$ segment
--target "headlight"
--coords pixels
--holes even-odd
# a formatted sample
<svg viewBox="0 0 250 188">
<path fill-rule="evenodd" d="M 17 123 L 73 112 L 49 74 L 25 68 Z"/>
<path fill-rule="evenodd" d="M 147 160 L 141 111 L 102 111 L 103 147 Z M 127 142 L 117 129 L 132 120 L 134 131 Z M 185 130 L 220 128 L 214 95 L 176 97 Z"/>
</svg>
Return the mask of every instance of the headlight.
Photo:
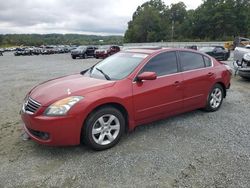
<svg viewBox="0 0 250 188">
<path fill-rule="evenodd" d="M 44 114 L 50 116 L 61 116 L 66 114 L 71 108 L 73 106 L 85 97 L 79 96 L 71 96 L 73 97 L 68 97 L 64 99 L 60 100 L 56 102 L 51 105 L 46 109 Z"/>
</svg>

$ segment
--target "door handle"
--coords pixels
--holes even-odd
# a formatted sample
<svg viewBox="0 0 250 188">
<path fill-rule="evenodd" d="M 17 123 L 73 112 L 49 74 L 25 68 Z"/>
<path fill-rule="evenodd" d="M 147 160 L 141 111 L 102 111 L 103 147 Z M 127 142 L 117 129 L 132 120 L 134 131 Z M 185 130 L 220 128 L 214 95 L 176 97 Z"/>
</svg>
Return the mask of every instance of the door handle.
<svg viewBox="0 0 250 188">
<path fill-rule="evenodd" d="M 173 85 L 175 86 L 179 86 L 180 85 L 180 81 L 175 81 Z"/>
<path fill-rule="evenodd" d="M 209 71 L 208 76 L 213 76 L 215 74 L 211 72 L 210 73 Z"/>
</svg>

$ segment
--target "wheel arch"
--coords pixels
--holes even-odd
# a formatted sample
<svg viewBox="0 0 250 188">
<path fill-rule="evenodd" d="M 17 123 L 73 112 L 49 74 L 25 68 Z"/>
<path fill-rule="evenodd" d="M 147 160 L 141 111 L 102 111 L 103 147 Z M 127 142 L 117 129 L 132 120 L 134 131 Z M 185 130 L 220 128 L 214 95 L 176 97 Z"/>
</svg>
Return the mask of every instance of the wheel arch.
<svg viewBox="0 0 250 188">
<path fill-rule="evenodd" d="M 95 107 L 89 112 L 84 121 L 82 125 L 81 132 L 81 141 L 82 139 L 82 134 L 83 136 L 82 132 L 84 129 L 84 127 L 88 118 L 95 112 L 100 109 L 106 107 L 111 107 L 115 108 L 121 112 L 124 116 L 125 122 L 125 132 L 128 132 L 129 130 L 129 114 L 127 110 L 124 106 L 124 105 L 121 104 L 117 102 L 110 102 L 108 103 L 104 103 L 99 105 Z"/>
<path fill-rule="evenodd" d="M 220 85 L 221 87 L 222 85 L 223 91 L 224 96 L 222 97 L 226 98 L 227 92 L 225 84 L 222 82 L 219 82 L 215 83 Z"/>
</svg>

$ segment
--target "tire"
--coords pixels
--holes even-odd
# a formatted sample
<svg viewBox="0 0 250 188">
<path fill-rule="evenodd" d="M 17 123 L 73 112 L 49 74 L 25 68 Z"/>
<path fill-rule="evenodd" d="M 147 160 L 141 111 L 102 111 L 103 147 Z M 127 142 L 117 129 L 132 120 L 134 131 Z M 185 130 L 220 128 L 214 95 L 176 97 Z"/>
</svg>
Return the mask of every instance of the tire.
<svg viewBox="0 0 250 188">
<path fill-rule="evenodd" d="M 87 59 L 88 57 L 86 53 L 83 54 L 83 59 Z"/>
<path fill-rule="evenodd" d="M 82 135 L 82 139 L 85 144 L 92 149 L 100 151 L 100 150 L 104 150 L 112 147 L 118 143 L 125 130 L 125 121 L 124 117 L 121 112 L 117 109 L 113 107 L 109 106 L 107 106 L 99 109 L 90 114 L 90 115 L 87 119 L 84 125 Z"/>
<path fill-rule="evenodd" d="M 74 56 L 72 56 L 72 59 L 76 59 L 76 57 Z"/>
<path fill-rule="evenodd" d="M 224 91 L 221 85 L 220 84 L 216 84 L 211 91 L 208 96 L 207 103 L 206 107 L 205 108 L 206 111 L 210 112 L 214 112 L 218 110 L 221 106 L 223 101 L 224 95 L 225 97 Z"/>
<path fill-rule="evenodd" d="M 228 54 L 225 54 L 223 60 L 226 61 L 227 61 L 229 57 L 228 58 Z"/>
</svg>

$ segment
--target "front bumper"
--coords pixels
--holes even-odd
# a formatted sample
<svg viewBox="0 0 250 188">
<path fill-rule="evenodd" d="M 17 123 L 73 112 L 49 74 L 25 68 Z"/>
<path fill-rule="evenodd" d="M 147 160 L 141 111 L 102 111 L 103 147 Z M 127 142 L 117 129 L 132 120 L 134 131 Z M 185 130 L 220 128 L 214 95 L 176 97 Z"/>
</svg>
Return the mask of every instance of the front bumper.
<svg viewBox="0 0 250 188">
<path fill-rule="evenodd" d="M 108 56 L 108 54 L 101 53 L 97 53 L 96 55 L 95 53 L 95 58 L 107 58 Z"/>
<path fill-rule="evenodd" d="M 250 79 L 250 67 L 248 68 L 239 68 L 238 73 L 240 77 L 241 75 L 241 77 Z"/>
<path fill-rule="evenodd" d="M 31 139 L 40 144 L 46 145 L 57 146 L 63 146 L 76 145 L 80 144 L 82 122 L 78 117 L 72 116 L 67 116 L 51 117 L 40 115 L 36 116 L 34 115 L 30 115 L 23 112 L 21 112 L 21 117 L 24 123 L 23 127 L 25 131 L 31 138 Z"/>
</svg>

